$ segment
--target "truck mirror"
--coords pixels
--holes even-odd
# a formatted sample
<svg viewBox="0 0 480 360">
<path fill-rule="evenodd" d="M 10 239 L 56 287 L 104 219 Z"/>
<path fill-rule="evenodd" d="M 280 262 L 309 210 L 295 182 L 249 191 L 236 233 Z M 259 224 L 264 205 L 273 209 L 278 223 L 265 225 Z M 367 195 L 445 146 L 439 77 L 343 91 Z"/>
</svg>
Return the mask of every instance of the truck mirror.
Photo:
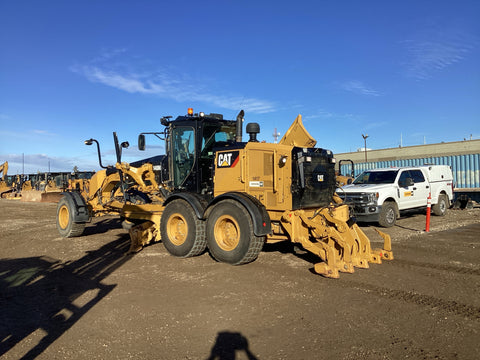
<svg viewBox="0 0 480 360">
<path fill-rule="evenodd" d="M 145 135 L 141 134 L 138 137 L 138 149 L 142 151 L 146 150 L 145 149 Z"/>
<path fill-rule="evenodd" d="M 399 181 L 399 186 L 402 187 L 408 187 L 414 185 L 414 182 L 412 178 L 406 178 L 406 179 L 401 181 L 400 183 Z"/>
</svg>

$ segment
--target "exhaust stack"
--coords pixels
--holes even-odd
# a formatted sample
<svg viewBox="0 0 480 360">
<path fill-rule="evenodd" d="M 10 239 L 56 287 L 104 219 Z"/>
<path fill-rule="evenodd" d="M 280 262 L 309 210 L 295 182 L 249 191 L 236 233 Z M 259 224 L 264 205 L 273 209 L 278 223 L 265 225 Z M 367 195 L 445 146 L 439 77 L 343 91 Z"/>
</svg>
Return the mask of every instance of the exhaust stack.
<svg viewBox="0 0 480 360">
<path fill-rule="evenodd" d="M 244 117 L 244 110 L 241 110 L 237 116 L 236 121 L 236 142 L 242 142 L 242 129 Z"/>
</svg>

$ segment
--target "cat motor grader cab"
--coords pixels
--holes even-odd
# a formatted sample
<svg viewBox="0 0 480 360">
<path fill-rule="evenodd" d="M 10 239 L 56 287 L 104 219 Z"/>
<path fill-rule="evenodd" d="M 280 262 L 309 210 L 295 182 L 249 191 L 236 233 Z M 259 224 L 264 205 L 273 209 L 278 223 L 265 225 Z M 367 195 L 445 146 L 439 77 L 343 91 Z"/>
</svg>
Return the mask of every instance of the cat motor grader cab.
<svg viewBox="0 0 480 360">
<path fill-rule="evenodd" d="M 217 261 L 238 265 L 256 260 L 265 243 L 290 241 L 324 260 L 314 265 L 314 271 L 327 277 L 338 278 L 340 272 L 353 272 L 355 267 L 368 268 L 370 263 L 381 263 L 381 259 L 393 259 L 390 235 L 377 231 L 383 239 L 383 249 L 372 250 L 368 238 L 349 215 L 349 208 L 336 195 L 335 160 L 331 151 L 314 147 L 316 142 L 304 129 L 300 114 L 278 144 L 258 142 L 256 138 L 260 128 L 256 123 L 247 124 L 246 130 L 250 138 L 246 143 L 242 141 L 243 110 L 235 120 L 224 120 L 221 114 L 194 114 L 190 108 L 187 116 L 180 116 L 173 120 L 169 117 L 162 117 L 161 122 L 165 127 L 164 131 L 139 134 L 139 149 L 145 149 L 145 135 L 151 134 L 165 141 L 166 154 L 128 164 L 121 161 L 121 153 L 128 143 L 119 144 L 115 132 L 114 139 L 117 155 L 116 165 L 97 172 L 83 191 L 66 192 L 57 207 L 57 227 L 62 237 L 81 236 L 86 223 L 93 215 L 116 212 L 125 220 L 123 224 L 128 227 L 132 243 L 130 251 L 138 251 L 148 243 L 161 240 L 168 252 L 176 257 L 189 257 L 201 254 L 207 249 Z M 100 164 L 102 168 L 99 145 L 97 141 Z M 97 140 L 91 139 L 84 143 L 91 144 Z"/>
</svg>

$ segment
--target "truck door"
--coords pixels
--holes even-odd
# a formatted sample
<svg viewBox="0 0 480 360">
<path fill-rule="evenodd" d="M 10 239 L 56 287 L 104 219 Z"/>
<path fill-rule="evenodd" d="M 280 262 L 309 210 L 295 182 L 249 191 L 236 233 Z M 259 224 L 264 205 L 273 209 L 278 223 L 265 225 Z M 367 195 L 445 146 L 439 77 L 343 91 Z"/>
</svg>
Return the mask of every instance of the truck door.
<svg viewBox="0 0 480 360">
<path fill-rule="evenodd" d="M 405 209 L 418 207 L 426 205 L 429 191 L 429 185 L 425 178 L 420 170 L 405 170 L 401 172 L 398 180 L 399 192 L 399 209 Z"/>
<path fill-rule="evenodd" d="M 417 169 L 415 170 L 411 170 L 409 171 L 414 183 L 412 190 L 413 190 L 413 196 L 416 206 L 427 206 L 427 199 L 431 190 L 429 182 L 425 178 L 421 170 Z"/>
</svg>

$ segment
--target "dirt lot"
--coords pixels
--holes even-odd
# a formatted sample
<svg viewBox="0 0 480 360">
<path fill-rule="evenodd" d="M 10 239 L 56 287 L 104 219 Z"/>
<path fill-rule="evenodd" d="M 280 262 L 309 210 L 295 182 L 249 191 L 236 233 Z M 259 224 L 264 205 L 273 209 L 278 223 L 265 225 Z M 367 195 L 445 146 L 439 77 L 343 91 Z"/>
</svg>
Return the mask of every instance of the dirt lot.
<svg viewBox="0 0 480 360">
<path fill-rule="evenodd" d="M 289 244 L 266 246 L 256 262 L 236 267 L 214 262 L 208 254 L 188 259 L 178 259 L 169 255 L 161 244 L 154 244 L 135 255 L 125 255 L 129 242 L 128 236 L 114 217 L 98 218 L 86 228 L 87 236 L 73 239 L 61 239 L 55 228 L 55 204 L 0 200 L 0 358 L 5 359 L 34 358 L 43 359 L 396 359 L 476 359 L 480 351 L 480 209 L 451 211 L 444 217 L 432 217 L 431 233 L 424 233 L 425 214 L 417 213 L 401 219 L 396 227 L 386 230 L 392 237 L 395 260 L 341 276 L 339 280 L 326 279 L 312 272 L 312 258 L 295 253 Z M 379 240 L 372 227 L 362 226 L 371 239 Z"/>
</svg>

